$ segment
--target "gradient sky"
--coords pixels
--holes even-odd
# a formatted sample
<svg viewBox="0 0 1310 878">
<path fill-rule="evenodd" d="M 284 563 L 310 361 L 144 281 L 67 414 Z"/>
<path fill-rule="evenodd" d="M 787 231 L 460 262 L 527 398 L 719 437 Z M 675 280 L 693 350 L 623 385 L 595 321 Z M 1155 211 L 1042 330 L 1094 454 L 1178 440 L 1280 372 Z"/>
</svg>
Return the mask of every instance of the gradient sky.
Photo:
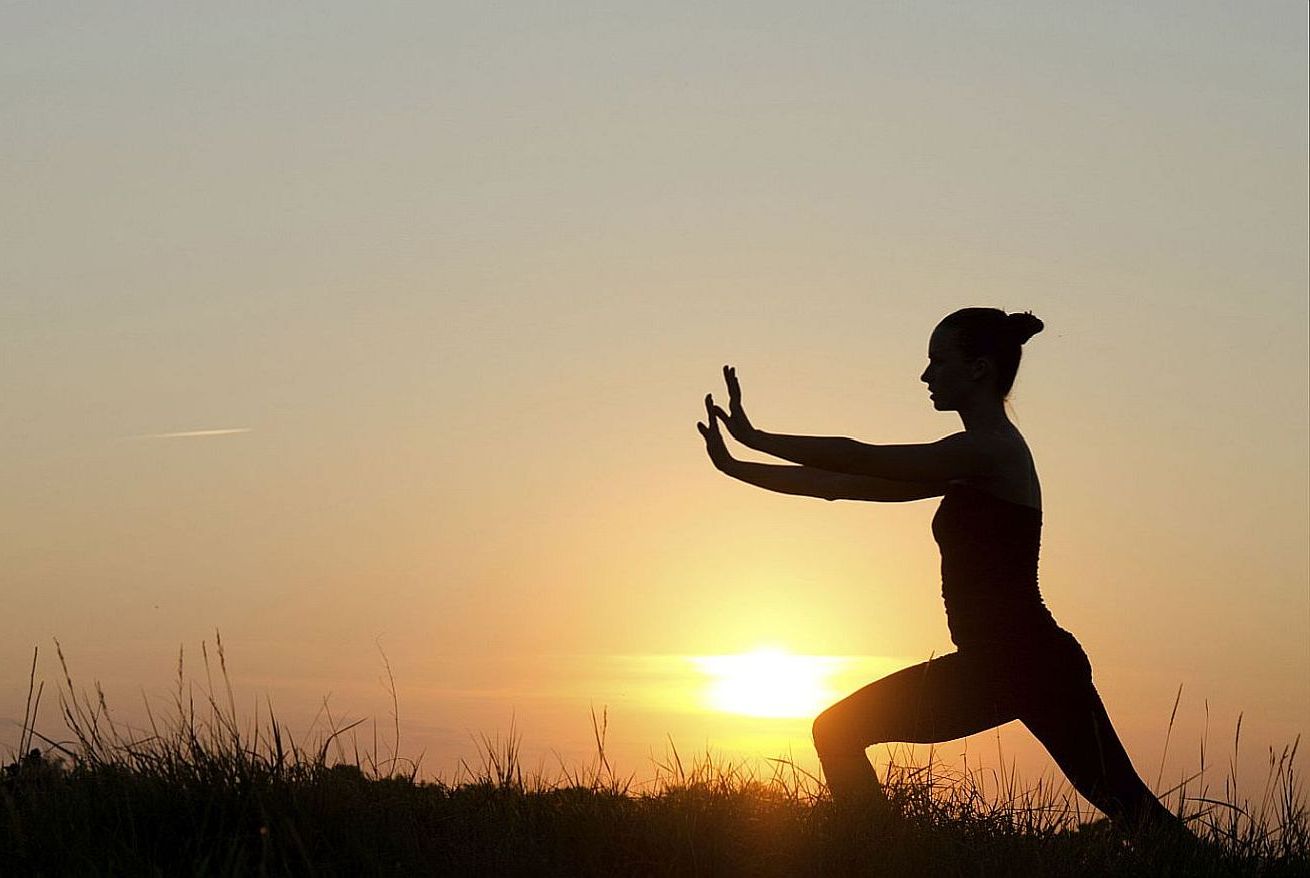
<svg viewBox="0 0 1310 878">
<path fill-rule="evenodd" d="M 855 436 L 869 442 L 929 442 L 961 428 L 956 414 L 935 412 L 919 379 L 933 325 L 968 304 L 1034 311 L 1047 325 L 1026 347 L 1011 412 L 1033 449 L 1045 496 L 1041 588 L 1057 619 L 1081 639 L 1132 755 L 1154 766 L 1179 684 L 1185 688 L 1174 739 L 1192 765 L 1207 712 L 1213 740 L 1228 740 L 1239 711 L 1256 760 L 1310 728 L 1310 356 L 1308 352 L 1306 3 L 1057 3 L 935 3 L 5 4 L 0 10 L 0 347 L 0 532 L 6 584 L 0 623 L 0 744 L 16 737 L 33 645 L 53 687 L 57 637 L 79 681 L 101 680 L 130 716 L 141 694 L 166 692 L 182 643 L 193 659 L 218 628 L 238 690 L 307 716 L 326 694 L 354 716 L 384 714 L 379 643 L 396 673 L 405 733 L 442 769 L 470 730 L 502 733 L 512 711 L 531 743 L 567 749 L 591 736 L 586 704 L 606 702 L 633 753 L 685 722 L 622 700 L 640 685 L 617 657 L 721 654 L 773 643 L 803 653 L 920 659 L 950 650 L 930 521 L 937 503 L 839 504 L 765 493 L 715 473 L 694 426 L 725 362 L 736 364 L 752 419 L 768 431 Z M 714 741 L 728 734 L 704 716 L 691 733 Z"/>
</svg>

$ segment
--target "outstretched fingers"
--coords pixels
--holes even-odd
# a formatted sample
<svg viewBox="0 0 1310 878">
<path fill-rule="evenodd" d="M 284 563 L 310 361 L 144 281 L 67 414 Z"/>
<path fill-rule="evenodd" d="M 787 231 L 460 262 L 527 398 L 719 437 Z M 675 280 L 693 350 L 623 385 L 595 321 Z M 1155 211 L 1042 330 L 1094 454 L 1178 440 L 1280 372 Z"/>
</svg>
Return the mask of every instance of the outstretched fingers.
<svg viewBox="0 0 1310 878">
<path fill-rule="evenodd" d="M 705 403 L 707 414 L 707 424 L 702 424 L 698 421 L 697 425 L 703 435 L 707 435 L 711 431 L 718 434 L 718 426 L 716 418 L 724 417 L 723 411 L 712 402 L 712 394 L 707 394 L 705 398 Z"/>
<path fill-rule="evenodd" d="M 723 370 L 726 385 L 728 389 L 729 395 L 730 406 L 734 406 L 740 404 L 741 394 L 740 386 L 735 371 L 735 367 L 728 365 L 724 365 Z"/>
</svg>

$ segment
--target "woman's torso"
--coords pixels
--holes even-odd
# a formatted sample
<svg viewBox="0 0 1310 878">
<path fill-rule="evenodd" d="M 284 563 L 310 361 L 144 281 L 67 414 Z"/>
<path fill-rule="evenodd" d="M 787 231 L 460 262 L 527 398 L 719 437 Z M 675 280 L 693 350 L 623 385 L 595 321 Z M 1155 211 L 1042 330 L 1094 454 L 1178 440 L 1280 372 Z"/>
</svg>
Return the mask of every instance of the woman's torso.
<svg viewBox="0 0 1310 878">
<path fill-rule="evenodd" d="M 1041 647 L 1055 637 L 1067 637 L 1046 608 L 1037 585 L 1037 568 L 1042 522 L 1041 491 L 1032 457 L 1019 431 L 993 436 L 998 464 L 987 477 L 951 481 L 931 525 L 942 554 L 942 589 L 952 640 L 962 649 L 1022 651 Z"/>
</svg>

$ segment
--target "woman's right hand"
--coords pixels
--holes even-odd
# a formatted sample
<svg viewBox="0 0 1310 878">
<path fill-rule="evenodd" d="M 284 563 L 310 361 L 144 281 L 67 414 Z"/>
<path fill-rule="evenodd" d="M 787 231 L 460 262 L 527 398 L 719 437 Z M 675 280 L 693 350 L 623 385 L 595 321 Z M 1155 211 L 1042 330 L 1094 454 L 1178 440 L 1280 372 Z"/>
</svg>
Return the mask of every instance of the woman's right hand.
<svg viewBox="0 0 1310 878">
<path fill-rule="evenodd" d="M 734 367 L 725 364 L 723 371 L 729 394 L 729 408 L 728 412 L 714 404 L 712 410 L 727 428 L 729 432 L 736 440 L 749 447 L 753 447 L 757 432 L 744 411 L 741 400 L 741 391 Z"/>
</svg>

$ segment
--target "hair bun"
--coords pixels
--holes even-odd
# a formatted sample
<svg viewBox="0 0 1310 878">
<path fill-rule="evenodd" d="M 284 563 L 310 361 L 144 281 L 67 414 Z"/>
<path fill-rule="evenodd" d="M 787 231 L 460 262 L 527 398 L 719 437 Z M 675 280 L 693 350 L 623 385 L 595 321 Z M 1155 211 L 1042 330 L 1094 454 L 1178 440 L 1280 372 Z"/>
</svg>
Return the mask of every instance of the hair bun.
<svg viewBox="0 0 1310 878">
<path fill-rule="evenodd" d="M 1007 326 L 1021 345 L 1025 343 L 1034 335 L 1042 331 L 1044 327 L 1043 322 L 1029 311 L 1013 313 L 1006 315 Z"/>
</svg>

